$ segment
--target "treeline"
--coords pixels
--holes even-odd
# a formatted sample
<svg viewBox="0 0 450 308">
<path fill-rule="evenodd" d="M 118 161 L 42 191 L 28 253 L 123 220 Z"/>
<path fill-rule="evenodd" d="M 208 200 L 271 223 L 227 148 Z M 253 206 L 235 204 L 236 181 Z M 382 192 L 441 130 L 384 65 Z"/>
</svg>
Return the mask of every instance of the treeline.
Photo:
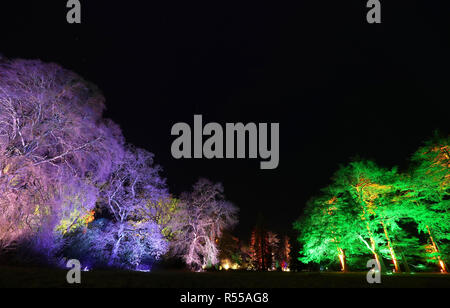
<svg viewBox="0 0 450 308">
<path fill-rule="evenodd" d="M 225 229 L 237 223 L 237 208 L 224 199 L 222 185 L 201 179 L 194 186 L 192 191 L 175 198 L 169 194 L 165 179 L 160 176 L 161 168 L 154 164 L 152 153 L 127 143 L 118 125 L 108 119 L 103 118 L 104 98 L 97 88 L 77 75 L 56 65 L 33 61 L 0 59 L 0 258 L 9 262 L 34 262 L 65 266 L 67 259 L 79 259 L 84 267 L 116 267 L 139 270 L 148 270 L 165 255 L 182 258 L 190 269 L 199 270 L 218 262 L 217 240 Z"/>
<path fill-rule="evenodd" d="M 304 263 L 314 263 L 323 268 L 335 269 L 338 264 L 342 271 L 355 270 L 365 270 L 368 259 L 375 259 L 381 271 L 421 271 L 438 269 L 442 272 L 448 272 L 446 261 L 450 253 L 450 201 L 449 197 L 450 179 L 450 138 L 436 134 L 433 139 L 427 142 L 412 155 L 408 172 L 399 172 L 397 168 L 389 169 L 383 168 L 368 160 L 354 160 L 336 171 L 329 186 L 322 189 L 320 194 L 309 201 L 302 217 L 294 223 L 294 228 L 298 230 L 301 248 L 299 260 Z"/>
</svg>

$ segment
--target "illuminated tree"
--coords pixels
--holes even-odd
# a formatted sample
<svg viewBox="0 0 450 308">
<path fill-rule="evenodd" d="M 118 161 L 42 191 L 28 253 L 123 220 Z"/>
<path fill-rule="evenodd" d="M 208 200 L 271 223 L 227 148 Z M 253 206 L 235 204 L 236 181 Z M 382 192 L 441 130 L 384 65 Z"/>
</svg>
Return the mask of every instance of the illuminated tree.
<svg viewBox="0 0 450 308">
<path fill-rule="evenodd" d="M 117 241 L 117 224 L 106 219 L 101 218 L 94 221 L 84 230 L 78 229 L 72 232 L 62 252 L 65 259 L 78 259 L 85 269 L 99 268 L 111 266 L 111 257 L 112 249 L 115 245 Z M 151 222 L 146 222 L 134 227 L 133 232 L 126 232 L 122 239 L 116 254 L 116 261 L 113 265 L 117 267 L 134 270 L 150 270 L 154 263 L 160 259 L 162 255 L 166 253 L 168 248 L 168 242 L 161 233 L 158 225 Z M 66 264 L 61 264 L 64 268 Z"/>
<path fill-rule="evenodd" d="M 103 118 L 104 99 L 99 90 L 79 76 L 54 64 L 46 64 L 39 61 L 9 60 L 0 59 L 0 254 L 6 250 L 19 247 L 33 253 L 42 254 L 48 262 L 60 251 L 67 251 L 67 246 L 87 234 L 84 238 L 91 246 L 91 252 L 87 251 L 87 256 L 98 254 L 107 257 L 110 265 L 138 268 L 146 257 L 159 258 L 167 249 L 167 234 L 161 235 L 167 225 L 167 214 L 175 207 L 166 203 L 169 199 L 164 181 L 159 175 L 159 167 L 153 166 L 153 154 L 126 145 L 120 128 L 111 121 Z M 95 227 L 96 210 L 106 210 L 102 213 L 112 219 L 101 221 L 107 225 L 100 228 Z M 157 209 L 153 220 L 147 214 L 149 208 Z M 90 241 L 97 236 L 104 239 L 95 246 Z M 94 228 L 89 230 L 89 224 L 94 222 Z"/>
<path fill-rule="evenodd" d="M 339 198 L 333 196 L 329 189 L 324 189 L 322 196 L 311 199 L 307 204 L 304 215 L 298 221 L 294 223 L 294 228 L 298 230 L 300 234 L 298 238 L 302 246 L 300 261 L 304 263 L 312 262 L 327 265 L 335 264 L 336 262 L 340 263 L 342 271 L 348 271 L 348 256 L 358 256 L 364 253 L 360 240 L 361 231 L 364 227 L 358 216 L 359 211 L 347 192 L 343 192 Z"/>
<path fill-rule="evenodd" d="M 413 166 L 409 174 L 399 174 L 395 168 L 391 170 L 379 167 L 370 161 L 354 161 L 340 168 L 334 175 L 332 184 L 322 191 L 322 195 L 311 200 L 305 210 L 305 214 L 294 226 L 300 233 L 299 240 L 302 245 L 300 260 L 304 262 L 331 263 L 339 257 L 342 268 L 345 272 L 349 257 L 361 256 L 368 252 L 372 253 L 382 271 L 385 270 L 383 258 L 392 260 L 395 272 L 401 272 L 401 263 L 406 271 L 410 271 L 410 261 L 423 258 L 423 251 L 419 239 L 411 231 L 415 225 L 419 232 L 427 233 L 430 239 L 426 249 L 429 254 L 428 259 L 439 264 L 442 272 L 447 272 L 443 251 L 447 250 L 450 235 L 449 218 L 449 195 L 450 172 L 449 138 L 435 137 L 432 141 L 428 142 L 415 153 L 412 160 Z M 360 244 L 354 241 L 359 238 Z"/>
<path fill-rule="evenodd" d="M 37 61 L 14 60 L 10 61 L 2 59 L 0 63 L 0 250 L 9 248 L 16 242 L 27 240 L 38 249 L 40 245 L 44 245 L 41 250 L 46 253 L 50 250 L 55 227 L 64 230 L 59 224 L 77 225 L 94 207 L 98 190 L 94 187 L 104 181 L 110 172 L 112 161 L 121 145 L 121 132 L 113 123 L 102 119 L 102 113 L 104 109 L 103 97 L 97 89 L 77 75 L 54 64 L 47 64 Z"/>
<path fill-rule="evenodd" d="M 290 241 L 288 236 L 284 236 L 280 246 L 279 252 L 279 256 L 278 256 L 281 269 L 284 271 L 289 270 L 291 261 L 291 246 Z"/>
<path fill-rule="evenodd" d="M 128 147 L 122 160 L 115 170 L 111 174 L 106 186 L 102 190 L 108 211 L 112 215 L 115 228 L 115 241 L 112 250 L 110 261 L 110 265 L 117 263 L 117 259 L 122 243 L 123 239 L 134 236 L 139 237 L 148 227 L 148 222 L 141 216 L 148 202 L 159 202 L 167 197 L 165 182 L 159 175 L 160 168 L 153 165 L 153 155 L 145 150 Z"/>
<path fill-rule="evenodd" d="M 208 180 L 204 179 L 200 179 L 194 186 L 192 192 L 182 194 L 180 198 L 179 207 L 169 225 L 169 228 L 176 231 L 175 237 L 171 244 L 173 254 L 182 257 L 187 265 L 193 270 L 199 271 L 207 267 L 215 265 L 219 262 L 218 257 L 218 250 L 217 243 L 224 230 L 233 227 L 237 222 L 237 215 L 238 209 L 224 198 L 223 193 L 223 187 L 220 183 L 214 184 Z"/>
<path fill-rule="evenodd" d="M 393 224 L 394 220 L 387 220 L 385 216 L 380 214 L 382 205 L 387 202 L 390 203 L 393 195 L 396 191 L 397 171 L 394 169 L 390 170 L 378 167 L 376 164 L 370 161 L 353 161 L 348 166 L 340 168 L 334 177 L 334 184 L 339 194 L 346 191 L 356 206 L 360 211 L 358 216 L 365 223 L 365 228 L 360 231 L 359 238 L 373 254 L 378 263 L 379 268 L 385 271 L 383 256 L 390 256 L 396 271 L 400 271 L 399 265 L 389 232 L 389 230 L 396 227 Z"/>
<path fill-rule="evenodd" d="M 442 272 L 448 272 L 447 266 L 439 247 L 440 243 L 446 245 L 450 239 L 450 226 L 448 223 L 450 220 L 450 201 L 449 197 L 450 193 L 450 137 L 441 137 L 437 134 L 433 139 L 427 142 L 414 153 L 412 160 L 413 166 L 411 172 L 411 179 L 409 183 L 409 189 L 402 199 L 408 205 L 407 210 L 408 214 L 417 224 L 419 232 L 427 233 L 430 239 L 429 243 L 432 254 L 431 258 L 437 261 L 440 267 Z"/>
<path fill-rule="evenodd" d="M 95 222 L 83 232 L 76 228 L 67 240 L 70 247 L 63 252 L 64 256 L 70 258 L 74 257 L 85 262 L 91 266 L 111 266 L 139 270 L 143 269 L 149 270 L 154 262 L 168 251 L 168 241 L 162 233 L 162 228 L 158 223 L 144 215 L 147 211 L 149 203 L 158 204 L 160 200 L 167 200 L 168 196 L 166 191 L 165 182 L 159 175 L 160 168 L 153 165 L 153 155 L 147 151 L 129 146 L 124 149 L 122 158 L 115 166 L 106 182 L 101 188 L 101 203 L 105 213 L 113 219 L 109 220 L 103 219 L 99 222 Z"/>
<path fill-rule="evenodd" d="M 382 271 L 387 270 L 383 261 L 383 257 L 392 259 L 395 271 L 400 272 L 400 264 L 395 247 L 401 247 L 403 243 L 397 243 L 401 229 L 398 223 L 406 215 L 404 204 L 398 200 L 405 190 L 402 180 L 395 169 L 390 170 L 379 167 L 371 161 L 353 161 L 346 166 L 342 166 L 333 176 L 333 183 L 322 192 L 323 196 L 313 199 L 307 206 L 305 216 L 294 225 L 300 232 L 299 239 L 303 246 L 301 261 L 306 262 L 332 262 L 338 258 L 341 264 L 341 270 L 346 271 L 349 257 L 354 258 L 368 253 L 372 253 Z M 402 260 L 407 260 L 402 255 Z"/>
<path fill-rule="evenodd" d="M 271 263 L 271 257 L 268 244 L 268 236 L 267 231 L 263 225 L 261 215 L 258 219 L 258 223 L 253 229 L 251 234 L 249 255 L 251 260 L 250 264 L 251 264 L 250 268 L 254 270 L 265 271 L 268 269 Z"/>
<path fill-rule="evenodd" d="M 277 267 L 279 252 L 279 243 L 280 241 L 278 235 L 275 233 L 266 229 L 264 222 L 263 217 L 259 212 L 256 225 L 253 229 L 251 234 L 249 250 L 250 264 L 249 268 L 251 269 L 260 271 L 275 270 Z"/>
</svg>

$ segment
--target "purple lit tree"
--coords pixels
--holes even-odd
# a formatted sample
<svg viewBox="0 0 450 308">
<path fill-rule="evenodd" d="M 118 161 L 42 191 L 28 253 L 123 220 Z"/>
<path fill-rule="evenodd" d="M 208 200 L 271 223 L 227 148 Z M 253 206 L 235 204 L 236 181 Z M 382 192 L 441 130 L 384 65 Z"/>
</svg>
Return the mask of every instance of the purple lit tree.
<svg viewBox="0 0 450 308">
<path fill-rule="evenodd" d="M 108 210 L 113 217 L 114 229 L 114 241 L 109 262 L 110 266 L 118 263 L 119 251 L 125 249 L 120 245 L 128 245 L 128 249 L 131 250 L 134 256 L 142 254 L 145 246 L 152 246 L 145 240 L 139 240 L 147 235 L 152 239 L 152 234 L 157 233 L 161 234 L 161 230 L 155 232 L 155 223 L 146 221 L 141 215 L 149 201 L 156 202 L 167 198 L 167 193 L 165 182 L 159 175 L 160 168 L 153 165 L 153 155 L 145 150 L 128 147 L 125 152 L 123 159 L 117 167 L 111 174 L 107 185 L 102 191 Z"/>
<path fill-rule="evenodd" d="M 77 75 L 54 64 L 46 64 L 39 61 L 13 60 L 1 60 L 0 65 L 0 250 L 10 248 L 16 243 L 33 235 L 39 236 L 30 241 L 37 246 L 52 242 L 53 231 L 61 221 L 81 218 L 94 208 L 98 192 L 96 187 L 109 176 L 117 149 L 121 149 L 122 137 L 119 128 L 101 118 L 104 107 L 103 98 L 97 89 Z M 73 212 L 79 212 L 79 216 Z M 71 225 L 78 223 L 74 221 Z"/>
<path fill-rule="evenodd" d="M 37 252 L 49 261 L 61 251 L 78 256 L 84 260 L 107 260 L 110 265 L 138 268 L 146 259 L 157 259 L 167 251 L 167 242 L 162 235 L 158 223 L 141 217 L 147 203 L 157 204 L 168 198 L 165 182 L 159 175 L 160 168 L 153 166 L 153 154 L 126 145 L 120 128 L 110 120 L 103 119 L 104 99 L 96 87 L 75 74 L 54 64 L 46 64 L 39 61 L 13 60 L 0 60 L 0 252 L 19 246 L 30 252 Z M 112 220 L 105 219 L 89 228 L 88 224 L 93 221 L 97 204 L 105 207 Z"/>
<path fill-rule="evenodd" d="M 168 242 L 161 233 L 158 225 L 152 222 L 146 222 L 142 223 L 130 222 L 130 230 L 123 233 L 120 243 L 117 247 L 115 259 L 113 264 L 111 264 L 111 253 L 117 242 L 117 236 L 118 224 L 104 218 L 100 218 L 91 223 L 88 228 L 82 231 L 79 228 L 70 235 L 68 244 L 63 251 L 63 255 L 68 259 L 78 259 L 84 267 L 90 268 L 98 268 L 111 266 L 134 270 L 150 270 L 154 263 L 159 260 L 161 256 L 167 252 L 168 248 Z"/>
</svg>

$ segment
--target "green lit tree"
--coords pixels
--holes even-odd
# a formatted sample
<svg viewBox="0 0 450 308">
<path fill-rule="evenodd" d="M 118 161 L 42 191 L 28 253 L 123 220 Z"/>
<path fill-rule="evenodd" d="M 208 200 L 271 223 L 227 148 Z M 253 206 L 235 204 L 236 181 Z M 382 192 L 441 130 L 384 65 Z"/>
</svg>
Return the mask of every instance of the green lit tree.
<svg viewBox="0 0 450 308">
<path fill-rule="evenodd" d="M 334 175 L 332 184 L 322 191 L 323 196 L 313 199 L 308 205 L 304 217 L 294 225 L 300 232 L 299 240 L 303 245 L 301 262 L 312 262 L 320 263 L 326 259 L 331 260 L 340 259 L 342 271 L 346 271 L 348 262 L 352 257 L 353 263 L 363 255 L 372 254 L 377 261 L 380 270 L 387 271 L 382 257 L 392 259 L 396 271 L 400 271 L 400 269 L 395 250 L 395 231 L 400 229 L 397 223 L 398 217 L 386 210 L 392 206 L 392 200 L 397 194 L 397 182 L 399 177 L 395 169 L 390 170 L 379 167 L 371 161 L 354 161 L 342 167 Z"/>
<path fill-rule="evenodd" d="M 395 229 L 396 225 L 394 225 L 392 220 L 387 220 L 385 215 L 380 215 L 385 207 L 386 201 L 390 204 L 390 199 L 392 195 L 396 190 L 395 185 L 397 178 L 397 173 L 396 169 L 389 170 L 378 166 L 372 161 L 357 160 L 350 163 L 346 166 L 341 167 L 333 176 L 335 193 L 338 197 L 347 193 L 348 198 L 347 202 L 351 202 L 358 212 L 356 219 L 360 219 L 363 223 L 364 227 L 359 230 L 358 238 L 373 255 L 382 271 L 386 271 L 386 267 L 383 261 L 383 257 L 391 258 L 396 271 L 399 271 L 399 267 L 395 251 L 394 251 L 390 229 Z"/>
<path fill-rule="evenodd" d="M 413 154 L 411 171 L 407 174 L 399 174 L 395 168 L 389 169 L 379 167 L 373 161 L 357 160 L 339 168 L 332 178 L 332 184 L 322 191 L 321 195 L 310 200 L 307 205 L 303 216 L 293 225 L 300 233 L 298 239 L 302 247 L 300 261 L 306 263 L 313 262 L 322 264 L 340 261 L 342 270 L 347 270 L 348 264 L 357 262 L 362 256 L 373 255 L 382 271 L 387 271 L 383 259 L 391 260 L 395 272 L 400 272 L 402 263 L 404 271 L 410 271 L 410 263 L 426 256 L 428 260 L 438 264 L 443 272 L 447 272 L 445 257 L 450 250 L 450 197 L 450 155 L 449 138 L 436 136 Z M 425 248 L 421 244 L 415 229 L 420 233 L 428 234 L 429 241 Z"/>
<path fill-rule="evenodd" d="M 322 196 L 311 199 L 307 204 L 304 215 L 294 224 L 294 228 L 298 230 L 300 234 L 298 239 L 302 246 L 300 261 L 304 263 L 314 262 L 329 265 L 339 262 L 342 271 L 348 271 L 348 256 L 356 257 L 364 253 L 358 238 L 359 231 L 362 226 L 361 220 L 356 219 L 357 213 L 354 206 L 346 200 L 346 194 L 342 195 L 338 198 L 332 194 L 333 190 L 329 187 L 323 190 Z"/>
<path fill-rule="evenodd" d="M 448 273 L 447 266 L 445 262 L 445 257 L 442 253 L 440 246 L 447 246 L 450 239 L 450 202 L 449 198 L 450 190 L 450 137 L 441 137 L 436 134 L 433 139 L 427 142 L 414 153 L 412 157 L 412 167 L 410 180 L 408 181 L 409 189 L 402 199 L 402 201 L 408 209 L 408 216 L 414 220 L 417 224 L 418 231 L 428 234 L 429 242 L 430 260 L 434 260 L 440 267 L 442 272 Z"/>
</svg>

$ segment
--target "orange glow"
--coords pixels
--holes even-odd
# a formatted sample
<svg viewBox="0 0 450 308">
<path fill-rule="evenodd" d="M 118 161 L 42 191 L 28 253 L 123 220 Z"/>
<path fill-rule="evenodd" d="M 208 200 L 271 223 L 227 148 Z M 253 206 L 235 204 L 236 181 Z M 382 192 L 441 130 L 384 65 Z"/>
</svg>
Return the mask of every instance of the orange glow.
<svg viewBox="0 0 450 308">
<path fill-rule="evenodd" d="M 341 265 L 341 269 L 344 273 L 346 270 L 345 259 L 345 255 L 342 249 L 340 248 L 338 248 L 339 253 L 339 257 Z"/>
<path fill-rule="evenodd" d="M 327 203 L 331 205 L 332 204 L 337 200 L 337 198 L 335 195 L 333 198 L 327 201 Z"/>
<path fill-rule="evenodd" d="M 85 224 L 87 225 L 91 222 L 95 220 L 95 212 L 93 209 L 92 212 L 91 210 L 85 218 Z"/>
<path fill-rule="evenodd" d="M 232 263 L 229 261 L 231 260 L 225 259 L 221 261 L 221 269 L 228 270 L 230 269 L 235 270 L 239 269 L 239 265 L 236 263 Z"/>
<path fill-rule="evenodd" d="M 439 263 L 441 267 L 441 272 L 443 273 L 447 273 L 446 269 L 445 264 L 442 260 L 439 260 Z"/>
</svg>

